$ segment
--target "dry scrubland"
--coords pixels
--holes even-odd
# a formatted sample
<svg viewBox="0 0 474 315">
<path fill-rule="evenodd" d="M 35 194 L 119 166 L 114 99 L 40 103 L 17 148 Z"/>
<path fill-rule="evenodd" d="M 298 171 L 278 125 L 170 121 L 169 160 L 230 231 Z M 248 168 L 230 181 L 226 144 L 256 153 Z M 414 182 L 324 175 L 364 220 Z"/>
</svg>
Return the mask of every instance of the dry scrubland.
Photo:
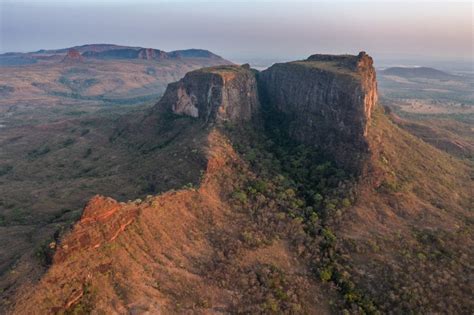
<svg viewBox="0 0 474 315">
<path fill-rule="evenodd" d="M 180 78 L 193 69 L 229 62 L 219 58 L 186 58 L 179 60 L 89 60 L 66 62 L 59 58 L 27 65 L 0 67 L 0 191 L 0 238 L 4 245 L 0 250 L 0 292 L 5 296 L 24 280 L 36 278 L 44 269 L 45 263 L 39 252 L 49 238 L 68 226 L 79 217 L 84 205 L 94 194 L 101 193 L 122 200 L 133 199 L 196 181 L 203 163 L 197 151 L 187 152 L 189 137 L 166 129 L 166 125 L 159 126 L 149 138 L 139 138 L 119 143 L 114 142 L 118 125 L 127 126 L 127 117 L 143 112 L 157 101 L 168 84 Z M 162 166 L 172 171 L 164 175 L 157 170 Z M 155 164 L 155 159 L 161 160 L 160 167 Z M 171 145 L 167 145 L 173 139 L 177 140 Z M 165 153 L 167 158 L 157 156 Z"/>
<path fill-rule="evenodd" d="M 265 110 L 257 123 L 208 125 L 198 119 L 149 108 L 155 102 L 141 103 L 165 88 L 160 77 L 173 69 L 181 73 L 199 65 L 176 66 L 145 61 L 126 61 L 122 68 L 116 60 L 50 67 L 50 78 L 36 74 L 38 65 L 19 67 L 18 76 L 8 70 L 21 89 L 0 88 L 9 100 L 1 100 L 0 159 L 1 218 L 0 237 L 7 246 L 1 248 L 1 310 L 41 314 L 53 311 L 78 314 L 95 310 L 126 312 L 205 313 L 211 312 L 288 314 L 361 313 L 471 313 L 474 307 L 471 301 L 473 252 L 472 175 L 472 114 L 459 111 L 448 114 L 408 112 L 397 106 L 402 98 L 433 99 L 422 90 L 416 78 L 397 75 L 395 82 L 413 86 L 408 92 L 404 86 L 380 84 L 382 99 L 379 105 L 390 105 L 391 110 L 380 106 L 373 111 L 367 133 L 368 165 L 361 179 L 312 146 L 299 144 L 280 131 L 284 127 L 270 110 Z M 294 63 L 305 76 L 309 70 L 353 76 L 352 72 L 332 62 L 299 62 Z M 212 83 L 226 84 L 247 67 L 229 75 L 229 67 L 222 71 L 204 70 L 226 78 Z M 95 193 L 111 197 L 94 197 L 82 213 L 82 207 Z M 27 84 L 19 77 L 31 78 L 40 85 Z M 245 90 L 245 81 L 231 87 Z M 292 70 L 292 62 L 279 68 Z M 156 73 L 145 73 L 149 67 L 155 67 Z M 148 84 L 137 88 L 136 81 Z M 89 80 L 93 72 L 98 82 Z"/>
<path fill-rule="evenodd" d="M 378 78 L 382 105 L 389 106 L 394 120 L 399 126 L 438 148 L 463 159 L 473 160 L 474 155 L 474 131 L 473 127 L 474 121 L 474 77 L 473 73 L 452 74 L 429 68 L 390 68 L 379 72 Z"/>
</svg>

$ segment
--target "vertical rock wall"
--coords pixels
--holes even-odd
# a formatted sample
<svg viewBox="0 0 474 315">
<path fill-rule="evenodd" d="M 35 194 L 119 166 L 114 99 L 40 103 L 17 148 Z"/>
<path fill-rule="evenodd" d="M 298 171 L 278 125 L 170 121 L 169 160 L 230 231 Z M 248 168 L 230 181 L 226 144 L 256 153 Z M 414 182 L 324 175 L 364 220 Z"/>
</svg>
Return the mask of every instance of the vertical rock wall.
<svg viewBox="0 0 474 315">
<path fill-rule="evenodd" d="M 332 55 L 312 55 L 307 60 L 276 64 L 259 74 L 259 84 L 264 106 L 268 110 L 285 115 L 284 120 L 287 124 L 288 135 L 294 140 L 319 147 L 333 157 L 340 166 L 356 171 L 360 169 L 359 163 L 368 149 L 366 138 L 368 128 L 372 112 L 377 102 L 377 89 L 376 76 L 371 57 L 362 52 L 357 56 L 347 55 L 336 56 Z"/>
</svg>

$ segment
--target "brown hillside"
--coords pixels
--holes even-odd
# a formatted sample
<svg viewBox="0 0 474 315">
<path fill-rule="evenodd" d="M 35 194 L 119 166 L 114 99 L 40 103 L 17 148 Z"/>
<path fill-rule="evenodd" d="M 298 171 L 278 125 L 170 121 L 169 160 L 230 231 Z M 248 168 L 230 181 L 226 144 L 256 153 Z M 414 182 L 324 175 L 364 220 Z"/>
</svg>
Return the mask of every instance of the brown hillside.
<svg viewBox="0 0 474 315">
<path fill-rule="evenodd" d="M 86 207 L 83 216 L 72 231 L 61 243 L 55 255 L 53 266 L 34 288 L 25 289 L 12 312 L 17 314 L 82 313 L 94 310 L 109 313 L 123 313 L 162 312 L 166 314 L 200 313 L 255 312 L 281 309 L 290 312 L 316 314 L 329 312 L 328 300 L 323 297 L 321 286 L 308 276 L 309 272 L 304 263 L 298 260 L 290 238 L 286 238 L 288 223 L 284 216 L 278 221 L 270 214 L 262 214 L 253 218 L 229 196 L 240 184 L 239 174 L 248 172 L 244 162 L 237 156 L 228 140 L 217 131 L 212 131 L 209 136 L 208 166 L 200 188 L 174 191 L 133 203 L 118 203 L 111 199 L 99 196 L 94 197 Z M 250 240 L 257 232 L 262 234 L 260 241 L 255 244 Z"/>
<path fill-rule="evenodd" d="M 372 297 L 381 310 L 404 313 L 414 309 L 430 313 L 468 313 L 474 309 L 474 305 L 469 298 L 472 292 L 472 263 L 474 259 L 474 244 L 473 225 L 474 221 L 472 193 L 472 167 L 433 147 L 396 126 L 380 110 L 375 113 L 369 133 L 369 141 L 371 148 L 371 171 L 359 186 L 355 206 L 347 210 L 335 229 L 342 245 L 340 262 L 360 289 Z"/>
</svg>

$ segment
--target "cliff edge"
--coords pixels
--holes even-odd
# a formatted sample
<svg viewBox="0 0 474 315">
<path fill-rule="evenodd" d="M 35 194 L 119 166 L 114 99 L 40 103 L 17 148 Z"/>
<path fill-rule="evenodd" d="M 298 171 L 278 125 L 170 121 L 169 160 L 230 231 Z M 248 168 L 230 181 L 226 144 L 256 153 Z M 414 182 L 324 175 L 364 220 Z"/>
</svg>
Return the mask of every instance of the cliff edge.
<svg viewBox="0 0 474 315">
<path fill-rule="evenodd" d="M 361 162 L 368 149 L 367 136 L 368 128 L 372 113 L 377 103 L 377 87 L 376 76 L 372 58 L 363 51 L 356 56 L 352 55 L 313 55 L 305 60 L 276 64 L 261 73 L 258 80 L 262 97 L 262 103 L 266 110 L 281 116 L 280 120 L 284 122 L 289 137 L 302 143 L 317 146 L 322 150 L 328 153 L 342 167 L 358 172 L 361 168 Z"/>
<path fill-rule="evenodd" d="M 228 122 L 250 121 L 254 115 L 259 111 L 260 106 L 257 89 L 256 72 L 250 69 L 247 65 L 241 66 L 232 66 L 220 66 L 200 69 L 195 71 L 189 72 L 184 78 L 177 82 L 169 84 L 164 96 L 156 106 L 157 110 L 169 110 L 176 114 L 191 116 L 202 120 L 207 123 L 220 122 L 230 121 Z"/>
</svg>

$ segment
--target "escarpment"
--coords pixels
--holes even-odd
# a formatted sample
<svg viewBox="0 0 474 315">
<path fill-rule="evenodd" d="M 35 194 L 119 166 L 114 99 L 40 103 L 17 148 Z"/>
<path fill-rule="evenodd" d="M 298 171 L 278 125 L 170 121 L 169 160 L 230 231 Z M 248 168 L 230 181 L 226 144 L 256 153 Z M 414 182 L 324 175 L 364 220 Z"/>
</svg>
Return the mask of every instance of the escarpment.
<svg viewBox="0 0 474 315">
<path fill-rule="evenodd" d="M 284 123 L 290 138 L 303 143 L 317 146 L 331 155 L 339 165 L 357 172 L 361 167 L 361 162 L 368 149 L 366 136 L 372 112 L 377 102 L 377 89 L 376 76 L 371 57 L 362 52 L 357 56 L 347 55 L 336 56 L 332 55 L 313 55 L 305 60 L 276 64 L 259 74 L 259 84 L 264 106 L 271 112 L 281 114 L 280 118 Z"/>
<path fill-rule="evenodd" d="M 165 94 L 155 108 L 162 110 L 166 110 L 179 115 L 185 115 L 197 118 L 207 123 L 249 121 L 255 116 L 263 114 L 265 123 L 272 124 L 285 132 L 290 139 L 302 143 L 316 146 L 325 152 L 340 166 L 359 174 L 363 166 L 364 158 L 368 152 L 367 135 L 371 114 L 377 102 L 377 81 L 372 58 L 362 51 L 359 55 L 313 55 L 305 60 L 276 64 L 259 74 L 247 66 L 221 66 L 201 69 L 189 73 L 181 80 L 169 85 Z"/>
<path fill-rule="evenodd" d="M 156 106 L 157 108 L 162 109 L 169 110 L 178 115 L 186 115 L 194 117 L 210 123 L 228 121 L 232 122 L 245 121 L 249 121 L 258 111 L 260 106 L 257 92 L 256 73 L 247 66 L 219 66 L 217 67 L 205 68 L 188 73 L 184 78 L 177 82 L 169 84 L 164 96 Z"/>
<path fill-rule="evenodd" d="M 120 203 L 110 198 L 96 196 L 87 205 L 81 219 L 59 245 L 48 273 L 36 284 L 35 289 L 22 293 L 11 314 L 219 314 L 245 313 L 250 314 L 266 313 L 266 301 L 282 294 L 289 297 L 277 302 L 275 307 L 292 310 L 291 313 L 318 314 L 329 314 L 328 298 L 317 281 L 307 276 L 310 271 L 304 262 L 299 261 L 297 252 L 289 240 L 277 239 L 276 234 L 282 238 L 289 232 L 284 226 L 287 219 L 274 217 L 273 209 L 249 216 L 250 207 L 244 207 L 228 196 L 243 184 L 243 178 L 252 175 L 244 162 L 234 150 L 229 139 L 216 129 L 208 133 L 208 164 L 199 187 L 171 191 L 134 202 Z M 270 238 L 258 246 L 249 245 L 255 237 Z"/>
</svg>

